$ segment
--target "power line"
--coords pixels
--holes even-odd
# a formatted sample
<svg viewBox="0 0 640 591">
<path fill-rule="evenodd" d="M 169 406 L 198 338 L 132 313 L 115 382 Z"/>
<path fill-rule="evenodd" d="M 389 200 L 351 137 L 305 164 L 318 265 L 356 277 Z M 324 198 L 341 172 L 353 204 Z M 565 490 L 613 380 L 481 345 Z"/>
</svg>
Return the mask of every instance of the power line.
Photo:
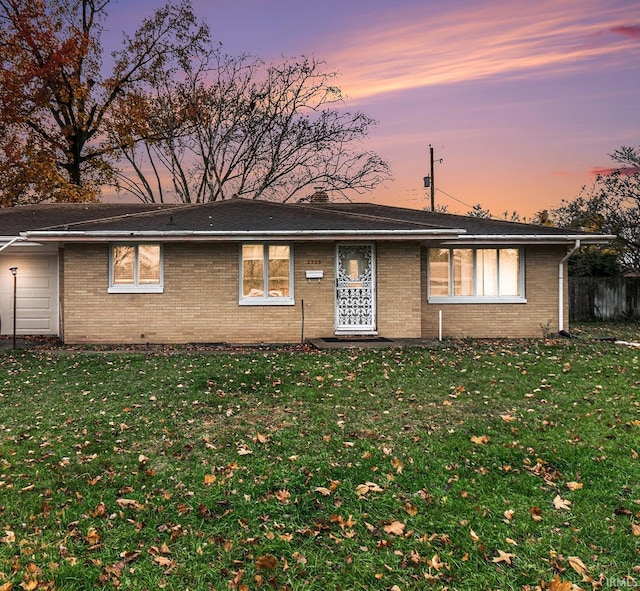
<svg viewBox="0 0 640 591">
<path fill-rule="evenodd" d="M 451 195 L 443 190 L 439 188 L 435 189 L 448 197 L 461 204 L 472 209 L 473 209 L 474 206 L 467 203 Z"/>
</svg>

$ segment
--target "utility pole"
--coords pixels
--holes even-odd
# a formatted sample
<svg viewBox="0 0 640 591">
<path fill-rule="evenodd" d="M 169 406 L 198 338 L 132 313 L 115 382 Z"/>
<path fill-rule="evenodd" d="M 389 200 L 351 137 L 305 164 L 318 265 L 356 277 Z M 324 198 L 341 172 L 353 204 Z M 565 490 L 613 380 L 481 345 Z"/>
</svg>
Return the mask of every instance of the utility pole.
<svg viewBox="0 0 640 591">
<path fill-rule="evenodd" d="M 431 178 L 430 182 L 431 200 L 431 212 L 435 211 L 435 193 L 434 170 L 434 150 L 431 144 L 429 144 L 430 154 L 430 176 Z"/>
<path fill-rule="evenodd" d="M 431 211 L 435 211 L 435 193 L 434 170 L 434 150 L 431 144 L 429 144 L 430 154 L 430 176 L 423 177 L 424 188 L 430 188 L 431 200 Z M 438 162 L 442 162 L 444 160 L 439 158 Z"/>
</svg>

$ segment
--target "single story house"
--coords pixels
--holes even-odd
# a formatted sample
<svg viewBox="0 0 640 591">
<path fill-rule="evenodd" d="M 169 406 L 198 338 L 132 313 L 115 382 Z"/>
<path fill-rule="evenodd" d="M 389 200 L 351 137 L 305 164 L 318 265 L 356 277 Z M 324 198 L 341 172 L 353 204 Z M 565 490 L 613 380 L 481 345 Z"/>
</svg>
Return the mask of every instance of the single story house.
<svg viewBox="0 0 640 591">
<path fill-rule="evenodd" d="M 67 343 L 133 344 L 138 343 L 295 343 L 305 339 L 373 335 L 390 338 L 455 338 L 536 337 L 568 330 L 566 261 L 570 252 L 582 245 L 606 242 L 613 237 L 540 226 L 365 203 L 334 203 L 312 199 L 305 203 L 287 204 L 241 199 L 203 204 L 46 204 L 0 209 L 0 331 L 4 335 L 12 333 L 14 305 L 17 335 L 58 335 Z"/>
</svg>

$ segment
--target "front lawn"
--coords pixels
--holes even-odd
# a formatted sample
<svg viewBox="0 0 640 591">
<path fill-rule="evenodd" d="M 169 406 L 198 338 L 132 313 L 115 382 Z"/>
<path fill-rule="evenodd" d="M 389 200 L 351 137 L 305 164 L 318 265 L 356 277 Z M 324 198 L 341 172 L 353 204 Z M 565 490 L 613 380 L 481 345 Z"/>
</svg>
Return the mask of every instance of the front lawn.
<svg viewBox="0 0 640 591">
<path fill-rule="evenodd" d="M 312 351 L 257 351 L 216 354 L 157 351 L 151 354 L 35 351 L 0 355 L 0 589 L 255 590 L 503 590 L 628 588 L 640 585 L 640 349 L 610 343 L 573 340 L 446 344 L 436 349 Z"/>
</svg>

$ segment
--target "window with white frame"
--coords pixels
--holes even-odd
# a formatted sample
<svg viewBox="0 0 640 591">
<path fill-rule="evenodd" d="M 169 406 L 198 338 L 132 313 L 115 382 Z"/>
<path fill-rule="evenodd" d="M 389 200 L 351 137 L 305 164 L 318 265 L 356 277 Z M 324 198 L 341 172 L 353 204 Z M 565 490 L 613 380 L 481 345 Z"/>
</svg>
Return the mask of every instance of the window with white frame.
<svg viewBox="0 0 640 591">
<path fill-rule="evenodd" d="M 293 304 L 293 262 L 291 246 L 286 244 L 243 244 L 241 250 L 240 289 L 240 304 L 249 305 L 284 305 Z"/>
<path fill-rule="evenodd" d="M 145 293 L 158 293 L 163 291 L 162 253 L 160 244 L 111 244 L 110 249 L 109 293 L 128 293 L 132 292 Z"/>
<path fill-rule="evenodd" d="M 429 302 L 458 302 L 525 302 L 524 288 L 523 257 L 520 248 L 430 248 L 428 262 Z"/>
</svg>

